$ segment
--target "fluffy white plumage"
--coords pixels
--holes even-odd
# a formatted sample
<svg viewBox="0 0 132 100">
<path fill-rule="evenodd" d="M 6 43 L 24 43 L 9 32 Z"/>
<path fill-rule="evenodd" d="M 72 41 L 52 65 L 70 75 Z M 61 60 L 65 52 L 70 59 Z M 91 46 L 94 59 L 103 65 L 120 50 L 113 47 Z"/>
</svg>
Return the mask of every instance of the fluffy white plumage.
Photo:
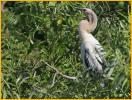
<svg viewBox="0 0 132 100">
<path fill-rule="evenodd" d="M 92 71 L 98 71 L 96 72 L 102 73 L 103 69 L 103 66 L 105 62 L 104 55 L 105 54 L 103 49 L 99 42 L 97 42 L 99 41 L 95 39 L 92 34 L 85 33 L 83 33 L 88 35 L 85 37 L 85 41 L 82 41 L 81 48 L 81 53 L 83 60 L 84 65 L 89 69 L 92 69 Z"/>
</svg>

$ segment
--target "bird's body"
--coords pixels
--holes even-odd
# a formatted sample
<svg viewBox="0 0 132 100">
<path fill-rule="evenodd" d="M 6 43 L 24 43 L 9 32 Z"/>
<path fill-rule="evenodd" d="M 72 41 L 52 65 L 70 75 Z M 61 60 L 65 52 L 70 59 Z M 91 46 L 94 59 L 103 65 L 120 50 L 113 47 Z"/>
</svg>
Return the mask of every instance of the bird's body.
<svg viewBox="0 0 132 100">
<path fill-rule="evenodd" d="M 92 34 L 85 33 L 88 35 L 85 37 L 85 41 L 82 41 L 81 48 L 81 53 L 83 60 L 84 65 L 89 69 L 93 71 L 98 71 L 96 72 L 101 73 L 103 72 L 103 68 L 102 64 L 103 66 L 105 62 L 104 55 L 104 51 L 102 47 L 98 41 L 98 40 L 95 39 Z"/>
<path fill-rule="evenodd" d="M 103 71 L 103 66 L 105 65 L 104 50 L 98 41 L 91 33 L 96 28 L 97 24 L 97 18 L 96 14 L 90 9 L 84 8 L 82 9 L 84 13 L 88 16 L 88 19 L 86 20 L 82 20 L 79 25 L 79 29 L 80 37 L 82 42 L 81 47 L 81 53 L 84 65 L 87 66 L 85 67 L 89 69 L 87 70 L 93 71 L 98 73 L 102 73 Z"/>
</svg>

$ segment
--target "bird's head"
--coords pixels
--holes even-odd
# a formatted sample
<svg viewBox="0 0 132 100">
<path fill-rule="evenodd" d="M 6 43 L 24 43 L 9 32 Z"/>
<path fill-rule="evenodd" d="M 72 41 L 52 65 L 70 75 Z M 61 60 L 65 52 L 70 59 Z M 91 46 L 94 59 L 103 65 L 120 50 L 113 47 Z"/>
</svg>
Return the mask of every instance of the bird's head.
<svg viewBox="0 0 132 100">
<path fill-rule="evenodd" d="M 86 15 L 88 15 L 94 12 L 92 11 L 94 10 L 92 10 L 88 8 L 78 8 L 80 11 Z"/>
<path fill-rule="evenodd" d="M 87 20 L 83 21 L 80 22 L 80 28 L 85 26 L 86 27 L 85 30 L 88 30 L 90 32 L 94 31 L 97 25 L 97 16 L 93 10 L 88 8 L 78 8 L 78 10 L 79 10 L 86 15 Z"/>
</svg>

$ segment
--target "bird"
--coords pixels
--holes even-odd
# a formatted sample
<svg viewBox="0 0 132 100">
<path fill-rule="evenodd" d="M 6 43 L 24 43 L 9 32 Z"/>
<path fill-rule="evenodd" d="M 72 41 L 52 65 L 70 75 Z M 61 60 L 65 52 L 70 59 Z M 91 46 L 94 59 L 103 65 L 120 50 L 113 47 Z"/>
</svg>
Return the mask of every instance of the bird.
<svg viewBox="0 0 132 100">
<path fill-rule="evenodd" d="M 84 66 L 86 67 L 88 71 L 92 72 L 92 76 L 94 73 L 94 75 L 98 75 L 102 74 L 105 66 L 106 66 L 105 53 L 103 48 L 99 42 L 92 34 L 92 32 L 96 29 L 98 20 L 97 16 L 93 10 L 88 8 L 79 8 L 80 11 L 86 15 L 86 19 L 80 21 L 78 30 L 79 32 L 79 33 L 81 40 L 81 58 L 82 56 Z"/>
</svg>

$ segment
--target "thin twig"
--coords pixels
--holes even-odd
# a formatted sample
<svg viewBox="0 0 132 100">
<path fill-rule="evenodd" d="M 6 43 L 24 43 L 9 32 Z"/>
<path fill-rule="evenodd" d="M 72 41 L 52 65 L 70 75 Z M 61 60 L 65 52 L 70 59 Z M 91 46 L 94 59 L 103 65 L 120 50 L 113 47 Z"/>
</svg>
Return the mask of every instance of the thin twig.
<svg viewBox="0 0 132 100">
<path fill-rule="evenodd" d="M 74 80 L 78 79 L 75 77 L 68 76 L 61 73 L 58 73 L 61 75 L 66 78 Z"/>
<path fill-rule="evenodd" d="M 64 77 L 65 78 L 74 80 L 78 80 L 76 79 L 78 78 L 70 76 L 62 74 L 59 70 L 52 66 L 47 63 L 48 62 L 43 61 L 45 64 L 51 68 L 57 72 L 55 73 L 57 73 Z"/>
<path fill-rule="evenodd" d="M 55 79 L 58 73 L 56 72 L 54 75 L 51 87 L 53 87 L 55 83 Z"/>
</svg>

